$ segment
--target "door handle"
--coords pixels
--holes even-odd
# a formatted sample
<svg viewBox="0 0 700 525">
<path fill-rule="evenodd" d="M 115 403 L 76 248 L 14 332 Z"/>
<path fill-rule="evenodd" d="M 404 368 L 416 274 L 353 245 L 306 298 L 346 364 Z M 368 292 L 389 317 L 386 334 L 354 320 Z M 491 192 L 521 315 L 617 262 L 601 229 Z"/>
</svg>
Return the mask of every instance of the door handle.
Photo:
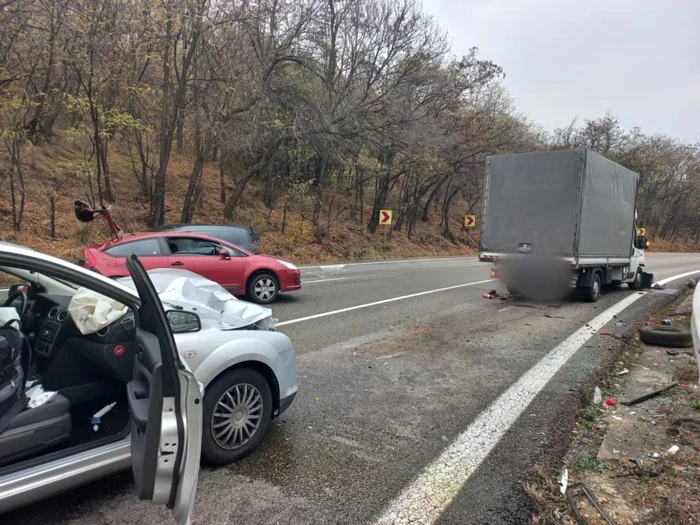
<svg viewBox="0 0 700 525">
<path fill-rule="evenodd" d="M 171 262 L 171 266 L 183 266 L 184 264 L 183 262 L 177 261 L 172 263 Z"/>
</svg>

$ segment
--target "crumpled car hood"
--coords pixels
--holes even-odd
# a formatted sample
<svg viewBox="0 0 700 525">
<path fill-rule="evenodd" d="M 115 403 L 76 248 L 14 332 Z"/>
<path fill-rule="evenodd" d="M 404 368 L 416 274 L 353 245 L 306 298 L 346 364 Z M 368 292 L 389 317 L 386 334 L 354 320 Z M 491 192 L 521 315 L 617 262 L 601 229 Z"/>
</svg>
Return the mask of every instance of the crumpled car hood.
<svg viewBox="0 0 700 525">
<path fill-rule="evenodd" d="M 197 313 L 203 319 L 214 321 L 217 328 L 227 330 L 243 328 L 254 324 L 264 319 L 271 318 L 272 314 L 271 309 L 237 299 L 217 283 L 187 270 L 175 269 L 155 269 L 147 272 L 155 287 L 161 300 L 166 307 L 179 308 Z M 130 277 L 118 278 L 118 282 L 135 289 L 135 285 Z"/>
</svg>

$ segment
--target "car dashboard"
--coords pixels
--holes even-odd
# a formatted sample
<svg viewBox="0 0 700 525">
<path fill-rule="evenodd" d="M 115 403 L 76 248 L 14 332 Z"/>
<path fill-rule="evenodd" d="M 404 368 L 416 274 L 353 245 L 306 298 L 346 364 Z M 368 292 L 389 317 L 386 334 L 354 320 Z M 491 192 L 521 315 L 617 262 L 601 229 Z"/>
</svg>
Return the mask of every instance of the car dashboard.
<svg viewBox="0 0 700 525">
<path fill-rule="evenodd" d="M 27 312 L 22 320 L 23 330 L 30 342 L 35 356 L 42 358 L 46 361 L 53 361 L 63 348 L 79 352 L 85 358 L 116 379 L 129 380 L 133 363 L 132 358 L 136 350 L 136 325 L 133 313 L 131 312 L 95 333 L 83 335 L 75 325 L 68 310 L 71 297 L 61 295 L 38 293 L 28 304 Z"/>
</svg>

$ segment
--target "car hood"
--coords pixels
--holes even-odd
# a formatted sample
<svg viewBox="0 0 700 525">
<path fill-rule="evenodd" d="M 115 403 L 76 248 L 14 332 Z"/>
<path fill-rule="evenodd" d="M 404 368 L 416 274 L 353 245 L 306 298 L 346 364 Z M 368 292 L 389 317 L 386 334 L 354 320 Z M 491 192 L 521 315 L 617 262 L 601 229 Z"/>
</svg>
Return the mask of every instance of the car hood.
<svg viewBox="0 0 700 525">
<path fill-rule="evenodd" d="M 147 272 L 157 291 L 162 303 L 168 308 L 182 309 L 196 313 L 203 319 L 215 322 L 216 327 L 223 330 L 238 329 L 248 327 L 266 319 L 270 319 L 264 328 L 273 328 L 271 309 L 247 302 L 239 300 L 218 284 L 190 271 L 177 269 L 155 269 Z M 131 277 L 124 277 L 116 280 L 131 288 L 136 289 Z"/>
</svg>

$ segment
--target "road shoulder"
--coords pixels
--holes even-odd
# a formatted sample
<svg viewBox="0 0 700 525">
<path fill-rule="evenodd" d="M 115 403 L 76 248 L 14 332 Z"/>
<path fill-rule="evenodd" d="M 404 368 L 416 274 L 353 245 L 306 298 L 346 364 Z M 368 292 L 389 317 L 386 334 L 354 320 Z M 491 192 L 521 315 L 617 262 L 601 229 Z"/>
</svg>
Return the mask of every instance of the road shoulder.
<svg viewBox="0 0 700 525">
<path fill-rule="evenodd" d="M 563 460 L 563 470 L 535 468 L 534 480 L 525 485 L 535 509 L 531 523 L 587 524 L 591 525 L 613 523 L 618 525 L 638 523 L 679 524 L 700 523 L 700 498 L 697 489 L 700 478 L 700 395 L 695 357 L 692 348 L 669 348 L 647 345 L 639 341 L 638 327 L 619 339 L 618 356 L 598 383 L 599 395 L 595 397 L 595 390 L 590 391 L 584 407 L 580 409 L 570 446 Z M 692 294 L 684 286 L 670 303 L 642 324 L 660 324 L 664 319 L 674 326 L 688 327 Z M 566 496 L 561 493 L 562 471 L 567 471 Z M 649 399 L 630 405 L 629 402 L 651 393 L 659 393 Z"/>
</svg>

